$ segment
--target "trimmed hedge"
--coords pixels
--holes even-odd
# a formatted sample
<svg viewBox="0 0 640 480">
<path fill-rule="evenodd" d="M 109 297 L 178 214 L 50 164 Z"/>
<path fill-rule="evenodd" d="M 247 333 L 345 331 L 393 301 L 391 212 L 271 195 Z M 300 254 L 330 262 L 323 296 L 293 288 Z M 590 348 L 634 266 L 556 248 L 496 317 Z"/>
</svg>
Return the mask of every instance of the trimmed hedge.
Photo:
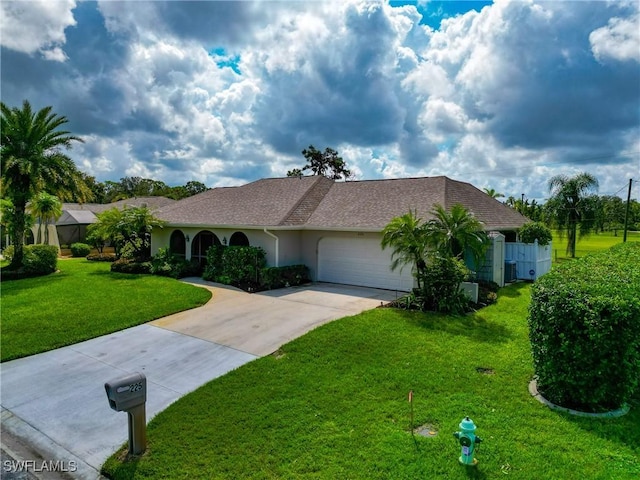
<svg viewBox="0 0 640 480">
<path fill-rule="evenodd" d="M 539 390 L 551 403 L 588 412 L 601 412 L 620 408 L 629 401 L 639 387 L 640 377 L 640 271 L 640 242 L 618 244 L 609 250 L 590 255 L 561 265 L 539 279 L 533 285 L 528 320 L 534 367 Z"/>
<path fill-rule="evenodd" d="M 91 252 L 91 246 L 87 244 L 83 243 L 75 243 L 70 246 L 70 249 L 73 257 L 84 257 L 88 256 Z"/>
<path fill-rule="evenodd" d="M 2 276 L 3 280 L 14 280 L 31 277 L 47 275 L 56 271 L 59 250 L 56 246 L 37 244 L 35 245 L 25 245 L 23 251 L 23 267 L 18 271 L 9 271 L 6 267 L 2 269 Z"/>
<path fill-rule="evenodd" d="M 212 281 L 240 286 L 246 284 L 257 286 L 259 282 L 259 274 L 262 268 L 266 267 L 266 253 L 261 247 L 245 246 L 226 246 L 214 245 L 207 250 L 207 264 L 204 269 L 203 279 Z"/>
<path fill-rule="evenodd" d="M 87 255 L 86 259 L 90 261 L 107 262 L 113 262 L 117 260 L 115 253 L 94 253 L 96 254 L 91 254 Z"/>
<path fill-rule="evenodd" d="M 199 276 L 202 271 L 200 264 L 196 260 L 188 261 L 183 258 L 171 253 L 168 248 L 161 248 L 156 255 L 152 258 L 150 272 L 155 275 L 171 277 L 177 279 L 192 276 Z"/>
<path fill-rule="evenodd" d="M 149 274 L 151 270 L 151 262 L 147 261 L 141 262 L 131 258 L 121 258 L 111 263 L 110 270 L 113 272 L 131 274 Z"/>
<path fill-rule="evenodd" d="M 304 265 L 291 265 L 293 266 L 271 267 L 263 268 L 260 272 L 260 286 L 266 289 L 282 288 L 288 286 L 295 286 L 310 282 L 310 275 L 308 267 Z"/>
</svg>

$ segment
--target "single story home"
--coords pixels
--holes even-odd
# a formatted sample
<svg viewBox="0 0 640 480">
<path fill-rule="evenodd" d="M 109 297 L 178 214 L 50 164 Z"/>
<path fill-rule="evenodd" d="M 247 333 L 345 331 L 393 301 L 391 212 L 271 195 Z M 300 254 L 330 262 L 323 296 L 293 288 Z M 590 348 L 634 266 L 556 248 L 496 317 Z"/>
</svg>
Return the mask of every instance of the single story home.
<svg viewBox="0 0 640 480">
<path fill-rule="evenodd" d="M 444 176 L 432 177 L 338 182 L 320 175 L 262 179 L 242 186 L 215 188 L 159 209 L 155 216 L 167 222 L 167 226 L 152 232 L 152 254 L 164 247 L 185 258 L 204 261 L 207 249 L 214 244 L 259 246 L 265 250 L 268 264 L 274 266 L 304 264 L 310 269 L 312 280 L 408 291 L 414 286 L 411 270 L 408 266 L 401 270 L 391 271 L 391 249 L 381 249 L 381 232 L 393 218 L 415 210 L 419 218 L 428 220 L 434 204 L 440 204 L 447 209 L 457 203 L 464 205 L 484 224 L 487 231 L 500 232 L 513 242 L 516 238 L 515 231 L 529 220 L 513 209 L 492 198 L 469 183 L 453 180 Z"/>
</svg>

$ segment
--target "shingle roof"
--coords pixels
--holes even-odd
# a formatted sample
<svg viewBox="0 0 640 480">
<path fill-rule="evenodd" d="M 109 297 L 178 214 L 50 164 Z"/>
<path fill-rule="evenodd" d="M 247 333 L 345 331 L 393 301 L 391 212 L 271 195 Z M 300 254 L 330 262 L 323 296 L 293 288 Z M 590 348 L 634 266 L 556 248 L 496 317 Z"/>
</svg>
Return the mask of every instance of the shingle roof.
<svg viewBox="0 0 640 480">
<path fill-rule="evenodd" d="M 176 200 L 171 199 L 164 197 L 135 197 L 107 204 L 101 204 L 87 203 L 83 204 L 75 203 L 63 203 L 62 206 L 63 215 L 56 221 L 56 225 L 60 225 L 87 224 L 94 223 L 97 219 L 95 215 L 116 207 L 121 209 L 127 207 L 137 207 L 144 206 L 149 208 L 150 210 L 155 211 L 164 206 L 176 203 Z"/>
<path fill-rule="evenodd" d="M 277 226 L 288 222 L 299 222 L 311 213 L 305 213 L 305 209 L 313 208 L 315 202 L 312 201 L 310 207 L 304 199 L 315 191 L 314 186 L 333 182 L 320 176 L 262 179 L 242 186 L 215 188 L 182 200 L 173 205 L 161 209 L 156 216 L 172 225 L 195 225 L 204 226 L 211 225 L 254 226 Z"/>
<path fill-rule="evenodd" d="M 528 220 L 513 209 L 492 198 L 468 183 L 452 180 L 444 176 L 434 177 L 336 182 L 320 176 L 263 179 L 238 187 L 215 188 L 160 209 L 156 215 L 171 225 L 178 226 L 294 227 L 308 229 L 363 230 L 380 231 L 395 217 L 414 209 L 422 220 L 431 219 L 430 212 L 435 204 L 440 204 L 448 209 L 455 203 L 462 203 L 484 224 L 487 230 L 508 230 L 520 227 Z"/>
</svg>

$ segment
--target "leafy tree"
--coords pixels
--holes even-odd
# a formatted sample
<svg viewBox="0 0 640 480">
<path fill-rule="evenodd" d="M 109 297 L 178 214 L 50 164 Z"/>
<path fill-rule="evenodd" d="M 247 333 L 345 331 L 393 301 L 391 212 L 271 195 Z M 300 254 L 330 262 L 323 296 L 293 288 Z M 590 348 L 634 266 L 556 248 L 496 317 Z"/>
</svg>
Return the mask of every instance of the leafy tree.
<svg viewBox="0 0 640 480">
<path fill-rule="evenodd" d="M 490 196 L 490 197 L 496 199 L 505 197 L 504 196 L 504 194 L 500 193 L 498 193 L 495 189 L 491 188 L 484 188 L 485 193 Z"/>
<path fill-rule="evenodd" d="M 71 159 L 60 150 L 64 148 L 69 149 L 74 141 L 82 142 L 81 139 L 59 128 L 68 122 L 67 118 L 53 113 L 50 106 L 33 113 L 30 103 L 25 100 L 21 109 L 16 107 L 10 108 L 3 103 L 0 104 L 1 110 L 0 130 L 2 163 L 1 174 L 4 194 L 13 203 L 15 210 L 13 236 L 15 252 L 9 268 L 15 270 L 23 266 L 23 236 L 25 229 L 25 213 L 27 204 L 39 191 L 46 191 L 63 199 L 79 198 L 84 199 L 90 196 L 90 192 L 83 180 L 82 176 Z"/>
<path fill-rule="evenodd" d="M 592 175 L 585 172 L 572 177 L 561 175 L 554 176 L 549 181 L 549 190 L 552 195 L 545 205 L 546 211 L 554 226 L 559 229 L 561 236 L 567 235 L 568 242 L 566 252 L 570 257 L 575 258 L 575 247 L 578 236 L 582 237 L 588 234 L 593 228 L 595 224 L 595 204 L 593 200 L 588 194 L 598 188 L 598 180 Z"/>
<path fill-rule="evenodd" d="M 39 192 L 32 200 L 29 205 L 29 209 L 34 217 L 38 218 L 38 229 L 36 243 L 42 243 L 49 244 L 49 224 L 56 221 L 62 214 L 62 204 L 58 198 L 45 192 Z M 42 237 L 42 229 L 44 225 L 44 240 Z"/>
<path fill-rule="evenodd" d="M 532 222 L 524 224 L 518 231 L 521 243 L 533 243 L 537 240 L 540 246 L 548 245 L 552 239 L 552 235 L 550 230 L 543 222 Z"/>
<path fill-rule="evenodd" d="M 150 257 L 151 235 L 153 228 L 162 228 L 165 223 L 152 215 L 149 209 L 145 207 L 127 207 L 122 210 L 114 208 L 105 211 L 97 215 L 98 221 L 89 227 L 88 231 L 89 237 L 93 240 L 99 241 L 106 238 L 110 239 L 118 258 L 125 257 L 143 259 Z"/>
<path fill-rule="evenodd" d="M 196 181 L 190 181 L 186 183 L 185 188 L 188 194 L 188 196 L 192 196 L 206 191 L 210 189 L 204 184 L 204 183 Z"/>
<path fill-rule="evenodd" d="M 294 168 L 294 169 L 288 171 L 287 173 L 287 177 L 299 177 L 303 176 L 303 174 L 302 170 L 298 168 Z"/>
<path fill-rule="evenodd" d="M 617 230 L 623 228 L 626 208 L 625 202 L 619 196 L 601 196 L 600 198 L 602 207 L 597 218 L 598 223 L 598 227 L 602 232 L 604 229 L 613 230 L 617 236 Z"/>
<path fill-rule="evenodd" d="M 410 265 L 413 270 L 412 272 L 418 283 L 418 289 L 421 285 L 422 273 L 425 267 L 425 257 L 428 249 L 427 240 L 425 236 L 426 231 L 421 219 L 417 217 L 415 212 L 410 211 L 406 214 L 393 218 L 389 224 L 383 229 L 381 245 L 383 249 L 388 247 L 393 248 L 391 269 L 396 270 L 399 266 L 401 271 L 405 265 Z"/>
<path fill-rule="evenodd" d="M 436 204 L 431 212 L 434 217 L 426 225 L 426 238 L 430 245 L 444 256 L 454 257 L 462 260 L 467 249 L 473 254 L 475 263 L 478 266 L 484 256 L 489 243 L 488 237 L 483 228 L 482 223 L 478 220 L 461 204 L 455 204 L 448 213 L 441 205 Z"/>
<path fill-rule="evenodd" d="M 311 170 L 314 175 L 322 175 L 335 180 L 338 180 L 342 178 L 347 179 L 352 175 L 351 171 L 347 169 L 344 160 L 339 156 L 337 151 L 331 148 L 327 147 L 324 152 L 319 151 L 312 144 L 308 148 L 303 150 L 302 154 L 308 162 L 302 169 L 294 169 L 287 172 L 287 176 L 301 176 L 304 171 Z"/>
</svg>

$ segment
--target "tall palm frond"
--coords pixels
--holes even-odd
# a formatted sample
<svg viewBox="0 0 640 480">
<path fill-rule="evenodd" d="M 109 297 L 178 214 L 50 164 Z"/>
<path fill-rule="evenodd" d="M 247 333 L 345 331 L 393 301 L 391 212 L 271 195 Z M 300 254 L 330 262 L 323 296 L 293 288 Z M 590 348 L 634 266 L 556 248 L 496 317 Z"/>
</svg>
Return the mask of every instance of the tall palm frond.
<svg viewBox="0 0 640 480">
<path fill-rule="evenodd" d="M 22 235 L 25 230 L 24 217 L 27 203 L 39 192 L 44 191 L 58 196 L 62 199 L 71 199 L 73 195 L 81 199 L 89 197 L 91 193 L 73 162 L 62 150 L 71 148 L 73 142 L 82 142 L 81 139 L 59 128 L 69 121 L 65 117 L 54 114 L 50 105 L 34 113 L 29 102 L 25 100 L 21 108 L 10 108 L 0 101 L 1 116 L 0 123 L 1 177 L 4 196 L 13 202 L 16 214 L 16 223 L 12 240 L 16 248 L 11 267 L 18 268 L 22 265 L 23 253 L 23 244 Z"/>
</svg>

